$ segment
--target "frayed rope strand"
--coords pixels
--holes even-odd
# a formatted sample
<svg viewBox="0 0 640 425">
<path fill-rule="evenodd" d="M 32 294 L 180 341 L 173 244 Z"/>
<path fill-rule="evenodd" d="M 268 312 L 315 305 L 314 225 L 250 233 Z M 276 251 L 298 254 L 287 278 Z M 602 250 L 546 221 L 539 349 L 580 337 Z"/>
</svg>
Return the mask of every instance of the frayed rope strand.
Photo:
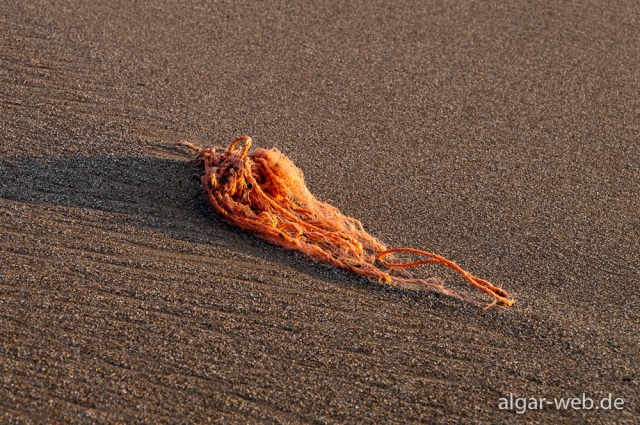
<svg viewBox="0 0 640 425">
<path fill-rule="evenodd" d="M 310 193 L 305 184 L 303 174 L 288 158 L 275 148 L 267 150 L 259 148 L 249 152 L 252 139 L 248 136 L 242 136 L 232 142 L 226 150 L 218 148 L 205 149 L 183 140 L 178 145 L 198 152 L 197 162 L 204 170 L 201 180 L 206 199 L 217 213 L 225 220 L 239 227 L 252 232 L 260 238 L 288 249 L 295 250 L 313 259 L 394 285 L 412 284 L 433 289 L 443 294 L 489 308 L 498 302 L 509 307 L 515 302 L 505 291 L 465 271 L 453 262 L 438 255 L 411 248 L 401 248 L 389 249 L 377 239 L 368 234 L 358 220 L 344 215 L 334 206 L 318 200 Z M 462 275 L 470 284 L 494 298 L 493 303 L 483 304 L 466 298 L 438 283 L 437 279 L 416 277 L 404 269 L 431 263 L 438 263 L 453 269 Z M 389 263 L 383 258 L 400 252 L 417 254 L 427 258 L 406 263 Z M 245 144 L 242 148 L 235 148 L 239 144 Z"/>
<path fill-rule="evenodd" d="M 398 268 L 406 268 L 418 266 L 423 264 L 438 263 L 450 268 L 458 272 L 471 284 L 482 291 L 490 295 L 496 300 L 507 306 L 511 306 L 514 302 L 506 291 L 493 285 L 489 282 L 472 275 L 464 270 L 455 263 L 439 255 L 411 248 L 396 248 L 386 250 L 377 254 L 376 258 L 380 260 L 386 255 L 397 252 L 405 252 L 412 253 L 428 257 L 427 259 L 407 263 L 397 264 L 382 262 L 385 266 L 393 269 Z"/>
</svg>

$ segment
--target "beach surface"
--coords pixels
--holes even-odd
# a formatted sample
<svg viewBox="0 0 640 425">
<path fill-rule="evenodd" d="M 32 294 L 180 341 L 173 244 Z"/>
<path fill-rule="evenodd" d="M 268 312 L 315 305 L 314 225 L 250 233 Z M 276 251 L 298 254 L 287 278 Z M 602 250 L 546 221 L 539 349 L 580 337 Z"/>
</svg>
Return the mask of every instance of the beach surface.
<svg viewBox="0 0 640 425">
<path fill-rule="evenodd" d="M 640 7 L 638 1 L 306 1 L 296 2 L 244 1 L 0 1 L 0 423 L 603 423 L 638 424 L 640 416 Z M 311 193 L 361 221 L 367 231 L 391 247 L 412 247 L 438 253 L 509 292 L 516 300 L 514 307 L 482 309 L 430 291 L 402 290 L 319 264 L 267 243 L 218 219 L 202 196 L 193 154 L 173 146 L 182 139 L 204 146 L 224 146 L 242 134 L 252 135 L 255 147 L 278 148 L 302 170 Z M 468 285 L 451 271 L 432 265 L 421 270 L 465 292 Z M 554 398 L 593 398 L 594 408 L 555 408 Z M 527 411 L 500 401 L 527 398 Z M 624 401 L 608 409 L 602 400 Z"/>
</svg>

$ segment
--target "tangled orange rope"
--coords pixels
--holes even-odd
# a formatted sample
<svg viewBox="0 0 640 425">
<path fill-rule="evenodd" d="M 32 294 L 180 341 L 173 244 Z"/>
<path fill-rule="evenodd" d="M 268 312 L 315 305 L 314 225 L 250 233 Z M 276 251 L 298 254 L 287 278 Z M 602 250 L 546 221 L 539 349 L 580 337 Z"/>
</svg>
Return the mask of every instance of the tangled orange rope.
<svg viewBox="0 0 640 425">
<path fill-rule="evenodd" d="M 251 232 L 263 239 L 286 248 L 298 251 L 313 259 L 393 284 L 416 284 L 436 289 L 441 293 L 478 304 L 443 286 L 437 280 L 415 277 L 403 269 L 430 263 L 440 263 L 459 272 L 470 284 L 492 296 L 493 303 L 482 306 L 489 307 L 499 302 L 510 307 L 514 301 L 505 291 L 484 280 L 469 274 L 454 263 L 438 255 L 415 249 L 407 248 L 388 249 L 379 241 L 364 230 L 360 221 L 342 214 L 338 209 L 327 203 L 317 200 L 306 187 L 302 172 L 284 155 L 275 148 L 268 150 L 259 148 L 249 153 L 252 138 L 244 136 L 233 141 L 226 151 L 214 148 L 204 149 L 182 140 L 179 144 L 198 151 L 197 164 L 203 168 L 202 185 L 207 200 L 223 219 Z M 396 252 L 411 253 L 426 257 L 422 260 L 399 264 L 386 262 L 383 257 Z M 238 143 L 244 143 L 243 149 L 235 149 Z"/>
</svg>

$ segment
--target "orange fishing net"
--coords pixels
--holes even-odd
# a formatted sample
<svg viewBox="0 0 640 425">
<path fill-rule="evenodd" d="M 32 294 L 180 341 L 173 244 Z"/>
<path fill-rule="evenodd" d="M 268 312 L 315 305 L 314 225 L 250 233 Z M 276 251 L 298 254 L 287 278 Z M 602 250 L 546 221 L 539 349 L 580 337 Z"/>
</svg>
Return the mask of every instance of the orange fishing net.
<svg viewBox="0 0 640 425">
<path fill-rule="evenodd" d="M 514 301 L 505 291 L 484 280 L 469 274 L 454 263 L 438 255 L 415 249 L 403 248 L 389 249 L 365 231 L 360 221 L 342 214 L 338 209 L 327 203 L 317 200 L 306 187 L 302 172 L 288 158 L 275 148 L 268 150 L 259 148 L 249 152 L 251 137 L 243 136 L 233 141 L 226 151 L 214 148 L 204 149 L 184 141 L 178 144 L 199 151 L 197 162 L 204 170 L 202 185 L 207 200 L 223 219 L 268 241 L 286 248 L 298 251 L 313 259 L 399 286 L 405 284 L 429 287 L 450 296 L 480 304 L 444 287 L 438 280 L 417 277 L 404 269 L 424 264 L 439 263 L 457 271 L 472 285 L 492 296 L 495 300 L 488 307 L 498 302 L 510 306 Z M 425 259 L 405 263 L 389 263 L 384 259 L 390 254 L 400 252 L 417 254 Z M 235 149 L 238 143 L 244 143 L 243 149 Z"/>
</svg>

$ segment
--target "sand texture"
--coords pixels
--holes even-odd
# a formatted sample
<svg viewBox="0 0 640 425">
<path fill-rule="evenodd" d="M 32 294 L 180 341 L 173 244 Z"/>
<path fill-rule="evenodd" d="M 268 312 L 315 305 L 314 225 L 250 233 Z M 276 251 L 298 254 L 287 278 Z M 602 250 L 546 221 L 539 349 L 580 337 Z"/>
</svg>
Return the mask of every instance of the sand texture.
<svg viewBox="0 0 640 425">
<path fill-rule="evenodd" d="M 558 423 L 640 423 L 640 7 L 639 1 L 300 1 L 88 1 L 0 0 L 0 423 Z M 410 246 L 440 254 L 506 290 L 517 300 L 515 306 L 484 311 L 432 292 L 394 289 L 347 272 L 329 268 L 265 242 L 218 219 L 201 195 L 193 154 L 173 148 L 181 138 L 203 146 L 224 145 L 244 133 L 253 137 L 255 147 L 277 147 L 302 169 L 311 192 L 362 222 L 366 230 L 390 247 Z M 611 411 L 544 408 L 520 413 L 499 409 L 499 399 L 511 394 L 517 397 L 612 397 L 625 399 L 624 409 Z M 465 289 L 462 279 L 439 267 L 425 267 L 423 271 Z"/>
</svg>

